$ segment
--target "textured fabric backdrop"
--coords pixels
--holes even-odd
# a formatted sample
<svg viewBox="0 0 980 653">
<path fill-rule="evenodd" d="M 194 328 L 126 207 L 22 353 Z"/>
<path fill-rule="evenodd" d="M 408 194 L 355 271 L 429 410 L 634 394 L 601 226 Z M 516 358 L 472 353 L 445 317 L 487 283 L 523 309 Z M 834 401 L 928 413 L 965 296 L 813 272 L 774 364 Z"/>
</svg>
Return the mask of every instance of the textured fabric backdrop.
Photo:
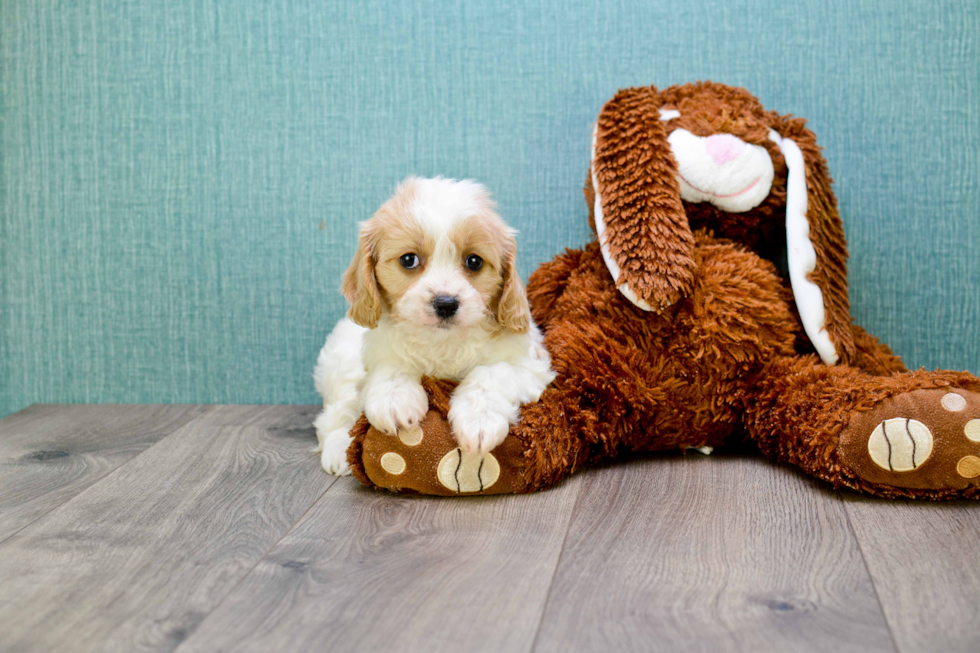
<svg viewBox="0 0 980 653">
<path fill-rule="evenodd" d="M 850 280 L 855 318 L 887 341 L 913 366 L 980 370 L 980 5 L 976 2 L 772 1 L 623 2 L 349 2 L 80 1 L 2 0 L 0 14 L 2 140 L 0 144 L 0 327 L 0 416 L 35 402 L 315 402 L 310 372 L 321 341 L 345 308 L 336 286 L 355 245 L 356 222 L 369 216 L 402 177 L 410 173 L 479 178 L 496 193 L 504 217 L 520 229 L 521 272 L 526 277 L 538 263 L 589 238 L 581 187 L 587 168 L 591 121 L 618 87 L 709 79 L 748 87 L 770 108 L 807 117 L 826 150 L 851 246 Z"/>
</svg>

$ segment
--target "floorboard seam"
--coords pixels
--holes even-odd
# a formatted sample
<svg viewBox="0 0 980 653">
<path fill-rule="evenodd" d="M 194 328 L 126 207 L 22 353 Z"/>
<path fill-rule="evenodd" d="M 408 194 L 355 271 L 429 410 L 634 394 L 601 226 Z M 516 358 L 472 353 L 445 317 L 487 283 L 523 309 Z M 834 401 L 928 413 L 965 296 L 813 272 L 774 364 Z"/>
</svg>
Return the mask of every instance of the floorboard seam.
<svg viewBox="0 0 980 653">
<path fill-rule="evenodd" d="M 333 477 L 332 482 L 303 512 L 289 528 L 281 535 L 279 540 L 274 543 L 260 556 L 249 570 L 241 576 L 238 582 L 233 585 L 209 611 L 207 615 L 190 631 L 182 642 L 174 649 L 172 653 L 178 653 L 185 643 L 191 639 L 196 631 L 217 611 L 228 597 L 232 595 L 237 588 L 247 579 L 258 565 L 292 532 L 305 516 L 323 497 L 329 490 L 335 486 L 340 477 Z"/>
<path fill-rule="evenodd" d="M 0 539 L 0 547 L 25 529 L 29 528 L 52 513 L 62 508 L 115 474 L 121 469 L 144 454 L 144 453 L 183 428 L 201 419 L 213 410 L 213 406 L 207 406 L 201 414 L 181 424 L 129 460 L 123 462 L 100 477 L 79 492 L 67 498 L 61 503 L 27 523 L 13 532 L 8 534 Z M 52 405 L 58 406 L 62 404 L 34 404 L 22 410 L 36 406 L 45 406 Z M 185 404 L 189 406 L 195 406 L 199 404 Z"/>
<path fill-rule="evenodd" d="M 24 530 L 30 527 L 51 513 L 65 505 L 75 497 L 72 497 L 57 506 L 52 507 L 52 509 L 38 516 L 33 520 L 25 524 L 20 528 L 15 531 L 0 539 L 0 548 L 8 541 Z M 118 467 L 110 471 L 108 475 L 114 473 Z"/>
<path fill-rule="evenodd" d="M 857 545 L 861 560 L 870 581 L 883 618 L 888 629 L 889 635 L 896 653 L 902 653 L 902 649 L 899 646 L 895 637 L 892 625 L 884 608 L 875 579 L 869 568 L 863 545 L 854 528 L 851 522 L 851 516 L 847 501 L 843 496 L 840 490 L 836 490 L 838 500 L 842 503 L 848 528 Z"/>
<path fill-rule="evenodd" d="M 548 590 L 543 601 L 539 621 L 528 653 L 533 653 L 537 648 L 539 636 L 548 605 L 556 576 L 567 545 L 567 541 L 575 514 L 582 496 L 580 487 L 576 487 L 576 498 L 570 511 L 565 533 L 563 537 L 562 545 L 548 586 Z M 573 479 L 577 486 L 581 485 L 579 478 Z"/>
</svg>

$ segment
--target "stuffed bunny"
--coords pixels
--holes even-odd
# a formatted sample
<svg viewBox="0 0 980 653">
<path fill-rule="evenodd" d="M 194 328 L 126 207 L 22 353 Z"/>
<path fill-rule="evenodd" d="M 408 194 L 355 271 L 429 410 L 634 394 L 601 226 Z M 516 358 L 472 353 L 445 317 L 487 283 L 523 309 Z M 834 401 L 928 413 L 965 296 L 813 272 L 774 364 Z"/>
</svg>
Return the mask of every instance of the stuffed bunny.
<svg viewBox="0 0 980 653">
<path fill-rule="evenodd" d="M 532 491 L 547 488 L 582 467 L 631 452 L 713 447 L 749 437 L 770 460 L 791 463 L 826 481 L 879 496 L 942 499 L 980 497 L 980 379 L 966 372 L 907 370 L 890 349 L 852 323 L 847 292 L 845 239 L 825 161 L 804 120 L 767 111 L 747 91 L 710 82 L 666 88 L 641 87 L 621 91 L 602 108 L 592 136 L 592 159 L 584 191 L 596 240 L 542 265 L 528 280 L 528 297 L 558 375 L 536 404 L 527 405 L 504 443 L 488 455 L 458 450 L 445 417 L 453 383 L 426 379 L 431 409 L 422 426 L 422 438 L 406 441 L 379 433 L 360 419 L 347 458 L 361 483 L 383 489 L 449 495 Z M 777 266 L 785 249 L 784 275 Z"/>
</svg>

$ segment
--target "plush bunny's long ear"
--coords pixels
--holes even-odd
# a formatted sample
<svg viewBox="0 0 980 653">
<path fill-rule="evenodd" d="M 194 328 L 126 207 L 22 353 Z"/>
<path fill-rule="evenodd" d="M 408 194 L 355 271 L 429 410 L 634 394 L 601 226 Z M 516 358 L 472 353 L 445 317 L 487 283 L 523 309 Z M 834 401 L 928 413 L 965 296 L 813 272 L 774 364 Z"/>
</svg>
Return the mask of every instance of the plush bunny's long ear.
<svg viewBox="0 0 980 653">
<path fill-rule="evenodd" d="M 846 272 L 847 250 L 843 227 L 831 189 L 831 178 L 813 133 L 802 127 L 803 121 L 796 118 L 779 125 L 782 135 L 774 130 L 770 131 L 770 139 L 779 145 L 788 169 L 786 207 L 787 257 L 791 284 L 799 313 L 806 333 L 824 363 L 830 365 L 851 360 L 855 353 L 850 314 Z"/>
<path fill-rule="evenodd" d="M 661 311 L 689 293 L 693 282 L 693 253 L 694 241 L 682 203 L 676 173 L 677 168 L 659 112 L 656 90 L 652 86 L 622 90 L 602 108 L 593 134 L 592 162 L 585 195 L 594 194 L 593 206 L 595 226 L 603 257 L 617 287 L 630 302 L 647 311 Z"/>
</svg>

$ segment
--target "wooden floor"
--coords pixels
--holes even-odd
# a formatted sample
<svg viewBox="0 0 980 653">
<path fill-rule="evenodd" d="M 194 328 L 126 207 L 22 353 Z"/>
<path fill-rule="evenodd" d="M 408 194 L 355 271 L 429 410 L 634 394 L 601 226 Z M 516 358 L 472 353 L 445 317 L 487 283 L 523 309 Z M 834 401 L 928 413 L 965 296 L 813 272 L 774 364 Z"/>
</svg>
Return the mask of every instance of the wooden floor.
<svg viewBox="0 0 980 653">
<path fill-rule="evenodd" d="M 887 502 L 839 492 L 750 454 L 645 458 L 582 473 L 553 490 L 535 495 L 480 498 L 412 498 L 366 490 L 350 478 L 335 479 L 320 471 L 311 422 L 316 407 L 178 406 L 35 406 L 0 421 L 0 651 L 257 651 L 792 651 L 980 651 L 980 504 Z"/>
</svg>

